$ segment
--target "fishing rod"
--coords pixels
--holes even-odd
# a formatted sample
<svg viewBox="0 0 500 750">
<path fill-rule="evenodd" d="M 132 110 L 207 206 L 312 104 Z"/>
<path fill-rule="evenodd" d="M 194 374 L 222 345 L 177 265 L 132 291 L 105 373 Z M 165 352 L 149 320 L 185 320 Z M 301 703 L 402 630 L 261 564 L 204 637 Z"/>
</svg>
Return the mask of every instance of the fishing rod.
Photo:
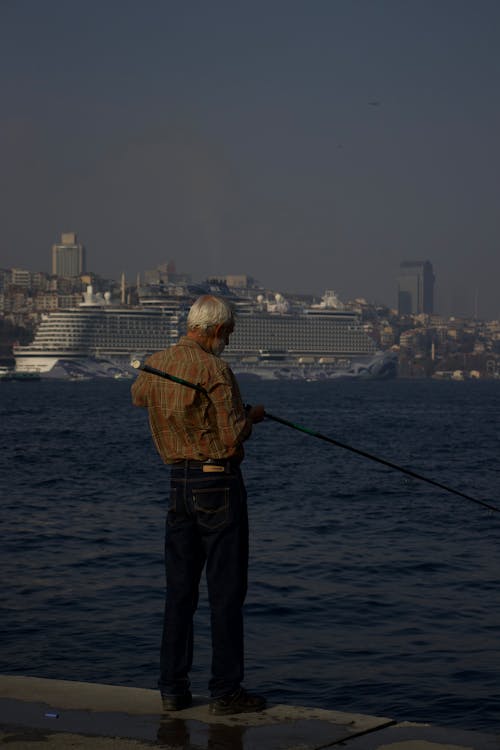
<svg viewBox="0 0 500 750">
<path fill-rule="evenodd" d="M 385 459 L 336 440 L 319 432 L 310 429 L 269 413 L 265 410 L 265 418 L 317 438 L 400 472 L 415 479 L 425 482 L 483 507 L 491 511 L 500 513 L 500 508 L 436 481 Z M 203 387 L 144 364 L 137 359 L 130 364 L 135 368 L 194 389 L 208 396 L 208 392 Z"/>
<path fill-rule="evenodd" d="M 199 385 L 170 374 L 164 371 L 157 369 L 146 364 L 141 364 L 140 360 L 133 360 L 130 364 L 135 369 L 139 369 L 145 372 L 155 375 L 184 386 L 194 389 L 208 397 L 208 393 L 205 388 Z"/>
</svg>

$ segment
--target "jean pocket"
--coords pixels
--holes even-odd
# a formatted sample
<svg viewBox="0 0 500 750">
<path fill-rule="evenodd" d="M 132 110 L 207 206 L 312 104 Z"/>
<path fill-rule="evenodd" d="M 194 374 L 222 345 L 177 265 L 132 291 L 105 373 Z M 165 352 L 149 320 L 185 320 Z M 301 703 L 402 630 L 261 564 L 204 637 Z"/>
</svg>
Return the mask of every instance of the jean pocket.
<svg viewBox="0 0 500 750">
<path fill-rule="evenodd" d="M 229 487 L 212 488 L 193 489 L 193 502 L 199 524 L 203 527 L 209 529 L 216 529 L 226 524 L 229 518 Z"/>
</svg>

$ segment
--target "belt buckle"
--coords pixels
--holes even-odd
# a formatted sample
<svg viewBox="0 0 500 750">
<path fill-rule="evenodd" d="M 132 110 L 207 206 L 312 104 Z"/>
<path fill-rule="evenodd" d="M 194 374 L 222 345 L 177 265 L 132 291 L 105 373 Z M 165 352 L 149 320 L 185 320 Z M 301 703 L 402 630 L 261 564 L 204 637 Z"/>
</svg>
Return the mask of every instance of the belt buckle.
<svg viewBox="0 0 500 750">
<path fill-rule="evenodd" d="M 221 472 L 225 472 L 225 467 L 224 465 L 216 464 L 203 464 L 202 469 L 203 473 Z"/>
</svg>

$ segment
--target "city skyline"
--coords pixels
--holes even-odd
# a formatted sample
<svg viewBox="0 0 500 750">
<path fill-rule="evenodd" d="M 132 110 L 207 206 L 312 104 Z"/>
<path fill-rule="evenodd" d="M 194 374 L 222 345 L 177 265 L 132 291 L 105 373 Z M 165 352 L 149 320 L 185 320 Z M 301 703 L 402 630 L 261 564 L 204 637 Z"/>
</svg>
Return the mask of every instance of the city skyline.
<svg viewBox="0 0 500 750">
<path fill-rule="evenodd" d="M 351 303 L 363 299 L 367 304 L 390 308 L 400 315 L 437 314 L 446 317 L 445 313 L 434 308 L 434 288 L 436 280 L 431 261 L 402 260 L 399 267 L 399 274 L 396 278 L 396 303 L 392 304 L 358 295 L 349 298 L 345 297 L 340 301 Z M 124 284 L 132 288 L 135 280 L 127 280 L 123 271 L 104 278 L 92 268 L 86 269 L 87 248 L 78 240 L 78 232 L 61 232 L 59 243 L 53 244 L 51 248 L 51 273 L 40 269 L 13 267 L 1 271 L 11 271 L 14 276 L 25 279 L 26 274 L 44 274 L 48 276 L 87 279 L 85 283 L 89 283 L 92 276 L 106 282 L 119 282 L 123 292 Z M 241 286 L 254 285 L 269 292 L 320 297 L 328 291 L 326 287 L 319 292 L 309 293 L 299 288 L 294 290 L 273 288 L 246 272 L 234 275 L 223 272 L 214 276 L 194 278 L 190 271 L 185 269 L 177 269 L 175 259 L 170 259 L 157 264 L 154 268 L 137 270 L 135 282 L 145 285 L 163 283 L 170 278 L 171 281 L 191 281 L 195 283 L 204 283 L 210 278 L 228 280 L 228 286 L 236 286 L 235 279 L 242 280 Z M 466 312 L 462 301 L 461 306 L 451 310 L 447 317 L 468 317 L 478 319 L 478 302 L 476 289 L 472 312 Z M 28 282 L 24 280 L 21 286 L 26 286 Z"/>
<path fill-rule="evenodd" d="M 331 287 L 343 298 L 363 297 L 396 308 L 398 268 L 403 260 L 430 258 L 436 275 L 435 311 L 499 319 L 500 231 L 497 216 L 500 102 L 497 83 L 500 66 L 500 6 L 492 1 L 439 0 L 303 2 L 296 0 L 236 4 L 224 1 L 211 4 L 116 2 L 76 4 L 56 0 L 4 3 L 0 10 L 0 74 L 4 91 L 0 119 L 0 187 L 0 267 L 47 268 L 46 253 L 63 231 L 75 229 L 94 260 L 90 265 L 100 276 L 135 278 L 140 268 L 153 268 L 169 258 L 198 278 L 247 272 L 270 288 L 317 294 Z"/>
</svg>

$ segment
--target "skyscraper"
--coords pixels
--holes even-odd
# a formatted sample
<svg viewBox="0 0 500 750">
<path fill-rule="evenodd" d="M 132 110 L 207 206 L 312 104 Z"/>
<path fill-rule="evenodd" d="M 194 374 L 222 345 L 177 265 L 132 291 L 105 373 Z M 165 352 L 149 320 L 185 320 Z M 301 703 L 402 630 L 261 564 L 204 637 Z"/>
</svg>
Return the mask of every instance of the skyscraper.
<svg viewBox="0 0 500 750">
<path fill-rule="evenodd" d="M 398 311 L 400 315 L 415 314 L 425 313 L 431 315 L 434 311 L 434 284 L 435 278 L 432 265 L 429 261 L 405 261 L 400 264 L 400 273 L 398 279 Z"/>
<path fill-rule="evenodd" d="M 85 272 L 85 249 L 83 245 L 77 241 L 77 233 L 62 233 L 61 238 L 61 243 L 52 245 L 52 274 L 65 277 L 77 277 L 81 275 Z"/>
</svg>

